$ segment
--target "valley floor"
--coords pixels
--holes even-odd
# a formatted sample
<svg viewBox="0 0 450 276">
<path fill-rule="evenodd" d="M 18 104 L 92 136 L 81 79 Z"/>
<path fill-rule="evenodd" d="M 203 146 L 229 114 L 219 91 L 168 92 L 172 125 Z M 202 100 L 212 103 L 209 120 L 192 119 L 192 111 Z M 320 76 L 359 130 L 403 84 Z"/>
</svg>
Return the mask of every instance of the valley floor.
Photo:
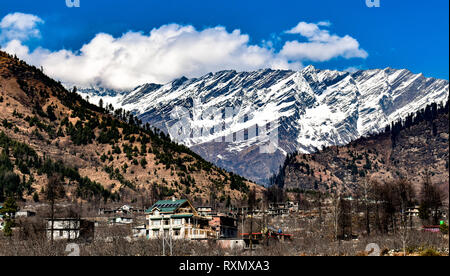
<svg viewBox="0 0 450 276">
<path fill-rule="evenodd" d="M 389 256 L 444 256 L 449 256 L 449 239 L 448 234 L 424 232 L 420 226 L 410 228 L 405 232 L 399 231 L 387 234 L 373 233 L 369 235 L 355 235 L 353 239 L 336 241 L 333 236 L 334 228 L 329 218 L 321 219 L 309 219 L 291 215 L 282 218 L 270 219 L 269 223 L 290 231 L 293 236 L 292 241 L 272 241 L 254 246 L 253 250 L 239 248 L 235 249 L 223 249 L 216 240 L 201 241 L 173 240 L 173 255 L 178 256 L 366 256 L 370 254 Z M 96 229 L 95 240 L 90 243 L 78 243 L 80 256 L 159 256 L 163 255 L 162 240 L 130 239 L 131 233 L 129 227 L 122 227 L 113 226 L 109 227 Z M 42 236 L 36 235 L 30 235 L 24 239 L 24 231 L 18 231 L 10 238 L 0 235 L 0 256 L 65 256 L 69 254 L 68 245 L 74 242 L 58 241 L 52 243 Z M 262 220 L 254 218 L 253 226 L 257 230 Z M 368 244 L 376 244 L 373 251 L 369 250 Z M 243 225 L 247 229 L 250 221 L 246 220 Z M 356 224 L 353 234 L 359 230 Z"/>
</svg>

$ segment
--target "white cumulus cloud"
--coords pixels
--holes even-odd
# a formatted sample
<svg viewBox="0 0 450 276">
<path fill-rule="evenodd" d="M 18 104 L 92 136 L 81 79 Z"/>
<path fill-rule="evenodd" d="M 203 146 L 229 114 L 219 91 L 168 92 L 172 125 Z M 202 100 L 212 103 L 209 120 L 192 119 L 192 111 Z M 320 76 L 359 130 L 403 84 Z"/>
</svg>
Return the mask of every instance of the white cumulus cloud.
<svg viewBox="0 0 450 276">
<path fill-rule="evenodd" d="M 34 15 L 21 13 L 17 12 L 6 15 L 0 22 L 0 42 L 4 41 L 17 39 L 22 41 L 32 37 L 40 37 L 40 32 L 37 25 L 45 22 L 42 19 Z"/>
<path fill-rule="evenodd" d="M 307 60 L 321 62 L 329 60 L 336 57 L 351 58 L 365 58 L 369 55 L 365 50 L 361 49 L 358 41 L 350 36 L 346 35 L 342 37 L 334 34 L 330 34 L 329 30 L 324 30 L 319 27 L 327 27 L 332 24 L 328 22 L 320 22 L 317 24 L 304 22 L 300 22 L 297 26 L 287 31 L 288 34 L 298 34 L 307 39 L 307 42 L 300 42 L 296 40 L 286 42 L 279 54 L 289 59 Z"/>
<path fill-rule="evenodd" d="M 359 49 L 359 43 L 351 37 L 336 37 L 318 28 L 324 26 L 330 26 L 329 22 L 314 24 L 302 22 L 287 33 L 298 34 L 307 38 L 308 42 L 289 41 L 284 44 L 281 51 L 277 51 L 266 42 L 262 46 L 249 44 L 250 38 L 238 30 L 228 31 L 223 27 L 216 27 L 199 30 L 189 25 L 168 24 L 152 30 L 148 33 L 130 31 L 118 37 L 105 33 L 99 33 L 90 41 L 86 43 L 77 51 L 66 50 L 52 51 L 39 47 L 31 51 L 23 42 L 25 38 L 39 35 L 36 25 L 44 21 L 30 14 L 27 20 L 18 20 L 25 17 L 11 14 L 2 19 L 1 32 L 9 29 L 22 30 L 24 35 L 8 35 L 5 42 L 0 41 L 3 50 L 14 54 L 32 64 L 43 67 L 48 75 L 67 84 L 88 87 L 94 85 L 115 89 L 129 89 L 145 83 L 165 83 L 182 76 L 191 77 L 198 77 L 207 73 L 229 69 L 245 71 L 267 68 L 278 69 L 300 69 L 305 61 L 323 61 L 340 56 L 346 58 L 367 56 L 364 50 Z M 355 55 L 355 47 L 360 51 L 360 55 Z M 326 47 L 326 55 L 323 49 L 315 49 Z"/>
</svg>

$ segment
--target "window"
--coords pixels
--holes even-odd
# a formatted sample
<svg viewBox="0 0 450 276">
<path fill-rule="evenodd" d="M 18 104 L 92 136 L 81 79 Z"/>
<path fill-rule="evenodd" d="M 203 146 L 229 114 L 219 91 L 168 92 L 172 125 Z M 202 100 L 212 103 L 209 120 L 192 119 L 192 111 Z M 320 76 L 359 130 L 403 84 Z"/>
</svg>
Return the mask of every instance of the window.
<svg viewBox="0 0 450 276">
<path fill-rule="evenodd" d="M 158 235 L 159 237 L 159 230 L 153 230 L 153 236 L 157 237 Z"/>
<path fill-rule="evenodd" d="M 174 219 L 173 222 L 174 225 L 181 225 L 182 223 L 182 219 L 180 218 L 176 219 Z"/>
<path fill-rule="evenodd" d="M 179 236 L 180 234 L 180 230 L 174 230 L 174 234 L 175 236 Z"/>
<path fill-rule="evenodd" d="M 161 220 L 153 220 L 152 223 L 152 225 L 157 226 L 161 225 Z"/>
</svg>

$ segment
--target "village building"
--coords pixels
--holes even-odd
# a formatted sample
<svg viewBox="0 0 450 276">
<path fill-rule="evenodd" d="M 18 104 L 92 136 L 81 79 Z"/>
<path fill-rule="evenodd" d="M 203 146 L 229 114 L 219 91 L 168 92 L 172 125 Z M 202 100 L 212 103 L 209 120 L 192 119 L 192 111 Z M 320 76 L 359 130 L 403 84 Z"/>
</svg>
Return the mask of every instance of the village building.
<svg viewBox="0 0 450 276">
<path fill-rule="evenodd" d="M 196 208 L 197 212 L 202 216 L 207 217 L 207 218 L 212 219 L 213 212 L 212 207 L 206 206 L 200 206 Z"/>
<path fill-rule="evenodd" d="M 271 216 L 285 216 L 289 214 L 289 207 L 288 203 L 270 203 L 269 205 L 268 214 Z"/>
<path fill-rule="evenodd" d="M 419 215 L 419 206 L 415 206 L 413 207 L 408 207 L 405 213 L 407 217 L 418 217 Z"/>
<path fill-rule="evenodd" d="M 287 206 L 289 210 L 289 212 L 293 213 L 294 211 L 294 213 L 299 211 L 300 207 L 300 202 L 298 201 L 288 201 L 287 204 Z"/>
<path fill-rule="evenodd" d="M 174 239 L 184 239 L 197 240 L 215 238 L 216 232 L 209 227 L 208 219 L 205 217 L 200 215 L 190 202 L 185 199 L 177 200 L 174 198 L 171 200 L 161 200 L 157 202 L 146 211 L 147 215 L 147 225 L 148 229 L 147 236 L 148 239 L 156 239 L 163 236 L 167 237 L 169 236 Z"/>
<path fill-rule="evenodd" d="M 218 215 L 213 215 L 210 221 L 209 222 L 210 227 L 216 232 L 216 238 L 221 239 L 227 239 L 236 238 L 238 233 L 237 221 L 234 217 L 228 216 L 224 214 L 216 214 Z"/>
<path fill-rule="evenodd" d="M 132 228 L 132 233 L 134 238 L 143 238 L 147 237 L 148 233 L 147 226 L 146 224 L 141 224 L 143 225 L 139 225 Z"/>
<path fill-rule="evenodd" d="M 241 207 L 233 207 L 232 209 L 232 213 L 239 216 L 244 216 L 244 215 L 249 213 L 250 208 L 248 206 L 245 206 Z"/>
<path fill-rule="evenodd" d="M 132 224 L 133 222 L 133 218 L 129 216 L 117 216 L 109 219 L 109 224 L 121 225 L 128 224 Z"/>
<path fill-rule="evenodd" d="M 145 213 L 145 209 L 142 209 L 138 208 L 128 205 L 124 205 L 117 208 L 109 208 L 111 209 L 105 208 L 99 208 L 99 212 L 98 210 L 99 215 L 119 214 L 123 215 L 136 214 L 143 214 Z"/>
<path fill-rule="evenodd" d="M 36 212 L 29 210 L 21 210 L 17 212 L 16 212 L 15 216 L 16 218 L 23 217 L 32 217 L 36 215 Z"/>
<path fill-rule="evenodd" d="M 267 214 L 267 211 L 262 210 L 255 208 L 251 211 L 250 207 L 246 206 L 242 206 L 244 207 L 235 207 L 231 209 L 231 213 L 236 216 L 243 217 L 241 216 L 251 217 L 253 214 L 253 217 L 262 217 Z"/>
<path fill-rule="evenodd" d="M 92 241 L 94 237 L 94 222 L 88 221 L 83 219 L 75 218 L 56 218 L 54 219 L 47 219 L 46 228 L 46 233 L 48 240 L 52 239 L 52 231 L 53 233 L 53 240 L 69 240 Z M 51 225 L 53 221 L 53 226 Z"/>
</svg>

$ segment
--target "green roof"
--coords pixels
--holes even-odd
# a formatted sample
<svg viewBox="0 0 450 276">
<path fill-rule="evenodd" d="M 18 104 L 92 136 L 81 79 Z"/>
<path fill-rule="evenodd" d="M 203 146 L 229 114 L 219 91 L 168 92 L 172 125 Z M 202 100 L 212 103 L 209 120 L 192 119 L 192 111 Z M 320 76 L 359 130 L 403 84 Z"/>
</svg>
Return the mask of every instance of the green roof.
<svg viewBox="0 0 450 276">
<path fill-rule="evenodd" d="M 168 213 L 173 212 L 177 209 L 182 205 L 188 201 L 186 199 L 182 199 L 180 200 L 162 200 L 158 201 L 152 206 L 148 209 L 145 211 L 148 213 L 153 212 L 151 211 L 155 208 L 157 208 L 163 213 Z"/>
<path fill-rule="evenodd" d="M 186 218 L 191 217 L 194 215 L 192 214 L 175 214 L 170 216 L 172 217 L 170 218 Z"/>
</svg>

